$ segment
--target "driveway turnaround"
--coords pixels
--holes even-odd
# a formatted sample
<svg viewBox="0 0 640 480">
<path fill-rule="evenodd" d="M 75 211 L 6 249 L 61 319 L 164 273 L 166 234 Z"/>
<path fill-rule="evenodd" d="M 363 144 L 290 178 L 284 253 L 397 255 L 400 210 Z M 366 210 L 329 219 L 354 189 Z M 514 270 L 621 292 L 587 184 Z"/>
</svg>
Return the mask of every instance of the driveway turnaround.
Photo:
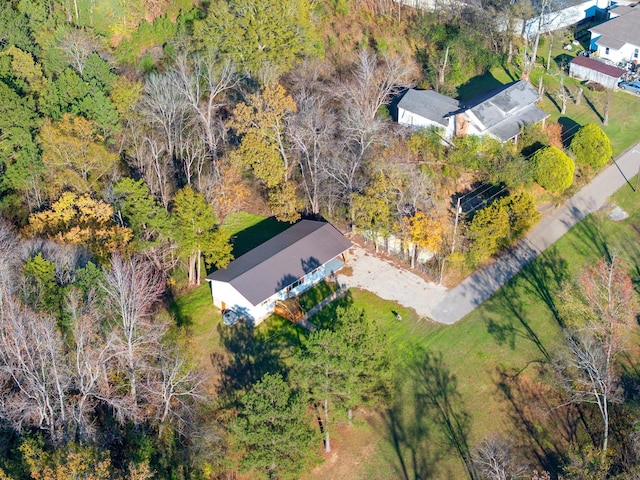
<svg viewBox="0 0 640 480">
<path fill-rule="evenodd" d="M 631 180 L 639 171 L 640 161 L 640 142 L 623 154 L 593 180 L 567 201 L 564 205 L 547 216 L 515 246 L 492 262 L 468 277 L 457 286 L 447 292 L 443 299 L 430 310 L 430 317 L 439 323 L 452 324 L 463 318 L 487 299 L 529 263 L 566 233 L 571 228 L 587 216 L 603 207 L 610 196 L 623 186 L 634 189 Z M 423 295 L 431 295 L 428 291 Z"/>
<path fill-rule="evenodd" d="M 339 274 L 337 279 L 339 283 L 347 288 L 355 287 L 367 290 L 384 299 L 396 301 L 401 305 L 415 310 L 422 317 L 433 317 L 432 310 L 444 297 L 447 291 L 445 287 L 429 282 L 408 270 L 403 268 L 399 268 L 389 261 L 370 253 L 358 246 L 354 246 L 350 251 L 349 265 L 352 271 L 350 275 Z"/>
</svg>

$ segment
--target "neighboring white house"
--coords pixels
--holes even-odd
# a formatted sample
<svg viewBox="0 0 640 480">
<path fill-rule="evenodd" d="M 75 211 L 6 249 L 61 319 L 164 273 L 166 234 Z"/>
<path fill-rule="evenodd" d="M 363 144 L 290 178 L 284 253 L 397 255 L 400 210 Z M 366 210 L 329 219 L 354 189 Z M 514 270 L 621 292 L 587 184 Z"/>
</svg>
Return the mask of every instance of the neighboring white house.
<svg viewBox="0 0 640 480">
<path fill-rule="evenodd" d="M 604 14 L 611 3 L 611 0 L 584 0 L 586 1 L 552 2 L 552 9 L 547 5 L 551 2 L 532 2 L 534 16 L 530 18 L 511 20 L 504 14 L 493 19 L 502 31 L 509 29 L 514 33 L 519 34 L 526 38 L 534 38 L 538 32 L 543 34 L 562 29 L 584 20 Z M 481 2 L 460 0 L 448 0 L 444 2 L 437 0 L 394 0 L 394 1 L 416 9 L 431 11 L 448 7 L 457 6 L 457 8 L 482 8 Z M 626 3 L 626 0 L 620 0 L 616 3 Z M 556 8 L 561 5 L 567 5 L 562 8 Z M 543 3 L 547 6 L 540 8 Z"/>
<path fill-rule="evenodd" d="M 281 233 L 231 262 L 225 269 L 218 270 L 207 276 L 206 280 L 210 283 L 214 306 L 223 310 L 230 309 L 256 324 L 273 313 L 277 301 L 295 297 L 315 284 L 336 272 L 343 266 L 346 260 L 346 251 L 353 245 L 334 227 L 326 222 L 302 220 Z"/>
<path fill-rule="evenodd" d="M 458 101 L 447 96 L 438 93 L 432 90 L 421 90 L 411 89 L 407 91 L 398 104 L 398 123 L 405 125 L 417 127 L 430 127 L 434 126 L 444 130 L 444 137 L 448 139 L 452 138 L 456 132 L 455 119 L 455 115 L 459 112 L 460 108 Z"/>
<path fill-rule="evenodd" d="M 576 24 L 584 20 L 594 18 L 599 14 L 601 19 L 610 3 L 610 0 L 588 0 L 580 3 L 567 2 L 569 5 L 564 8 L 551 10 L 545 8 L 538 16 L 528 19 L 516 21 L 515 31 L 521 32 L 522 36 L 530 39 L 536 36 L 538 32 L 544 34 L 559 30 Z M 540 3 L 548 3 L 546 2 L 538 2 L 534 9 L 540 10 Z"/>
<path fill-rule="evenodd" d="M 490 136 L 504 142 L 517 138 L 523 125 L 539 123 L 550 116 L 535 105 L 540 98 L 537 91 L 528 81 L 520 80 L 503 86 L 471 101 L 466 106 L 459 105 L 457 101 L 431 91 L 409 90 L 398 104 L 398 123 L 416 127 L 434 125 L 445 128 L 446 138 L 450 139 L 454 136 L 471 135 Z"/>
<path fill-rule="evenodd" d="M 620 5 L 610 10 L 611 19 L 590 29 L 591 35 L 590 50 L 597 52 L 597 57 L 619 64 L 625 62 L 638 62 L 640 58 L 640 4 Z"/>
</svg>

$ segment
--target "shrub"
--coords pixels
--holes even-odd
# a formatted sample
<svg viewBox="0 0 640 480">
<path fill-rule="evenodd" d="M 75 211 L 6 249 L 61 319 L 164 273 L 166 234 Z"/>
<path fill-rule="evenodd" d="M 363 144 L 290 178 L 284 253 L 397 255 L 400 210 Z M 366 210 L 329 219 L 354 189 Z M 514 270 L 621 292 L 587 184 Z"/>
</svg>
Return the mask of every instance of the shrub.
<svg viewBox="0 0 640 480">
<path fill-rule="evenodd" d="M 469 237 L 472 241 L 472 246 L 470 250 L 470 254 L 472 261 L 479 263 L 497 253 L 502 246 L 504 241 L 509 237 L 510 231 L 510 220 L 508 211 L 502 202 L 498 201 L 478 211 L 474 216 L 468 230 Z"/>
<path fill-rule="evenodd" d="M 598 126 L 594 124 L 587 124 L 579 130 L 573 138 L 570 147 L 570 149 L 575 156 L 577 163 L 591 166 L 597 168 L 604 166 L 612 156 L 612 147 L 609 139 L 602 129 Z"/>
<path fill-rule="evenodd" d="M 572 186 L 575 167 L 573 160 L 561 150 L 554 146 L 550 146 L 537 151 L 532 158 L 534 165 L 534 178 L 537 183 L 548 191 L 555 192 L 561 192 Z"/>
<path fill-rule="evenodd" d="M 540 218 L 540 214 L 537 210 L 534 199 L 529 193 L 523 192 L 518 194 L 514 194 L 500 199 L 476 213 L 469 227 L 468 232 L 469 237 L 472 241 L 472 246 L 470 250 L 471 261 L 478 263 L 492 256 L 504 247 L 527 232 Z"/>
<path fill-rule="evenodd" d="M 523 235 L 535 224 L 540 220 L 540 214 L 536 208 L 535 201 L 532 195 L 526 192 L 512 195 L 500 200 L 507 208 L 510 220 L 510 239 L 516 239 Z"/>
</svg>

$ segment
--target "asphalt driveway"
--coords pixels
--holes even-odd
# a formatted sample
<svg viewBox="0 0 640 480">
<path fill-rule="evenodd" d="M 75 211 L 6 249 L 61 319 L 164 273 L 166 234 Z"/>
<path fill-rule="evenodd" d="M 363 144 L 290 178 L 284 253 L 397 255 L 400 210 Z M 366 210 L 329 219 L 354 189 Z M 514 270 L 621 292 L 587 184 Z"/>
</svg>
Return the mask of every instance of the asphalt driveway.
<svg viewBox="0 0 640 480">
<path fill-rule="evenodd" d="M 452 324 L 462 319 L 487 299 L 529 263 L 588 215 L 601 209 L 612 194 L 622 187 L 634 188 L 630 181 L 639 172 L 640 158 L 640 142 L 626 152 L 559 208 L 545 215 L 539 224 L 509 251 L 503 254 L 493 262 L 473 273 L 457 286 L 449 290 L 439 285 L 426 281 L 405 268 L 400 268 L 388 261 L 368 252 L 360 247 L 353 247 L 349 264 L 354 272 L 350 275 L 338 275 L 340 284 L 369 290 L 384 299 L 393 300 L 406 307 L 413 308 L 419 315 L 428 317 L 439 323 Z"/>
</svg>

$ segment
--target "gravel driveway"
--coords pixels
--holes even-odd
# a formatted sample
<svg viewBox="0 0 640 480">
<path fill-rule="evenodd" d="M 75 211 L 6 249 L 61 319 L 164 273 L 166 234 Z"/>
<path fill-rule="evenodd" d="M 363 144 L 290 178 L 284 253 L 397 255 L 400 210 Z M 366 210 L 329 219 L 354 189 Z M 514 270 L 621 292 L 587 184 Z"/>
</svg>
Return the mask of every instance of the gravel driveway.
<svg viewBox="0 0 640 480">
<path fill-rule="evenodd" d="M 352 275 L 338 274 L 338 281 L 348 287 L 360 288 L 371 292 L 384 299 L 396 301 L 402 306 L 414 309 L 420 316 L 431 317 L 432 309 L 444 299 L 447 289 L 443 286 L 427 281 L 406 269 L 396 267 L 391 262 L 369 253 L 359 246 L 354 246 L 349 252 L 349 260 L 348 264 L 352 269 Z"/>
</svg>

